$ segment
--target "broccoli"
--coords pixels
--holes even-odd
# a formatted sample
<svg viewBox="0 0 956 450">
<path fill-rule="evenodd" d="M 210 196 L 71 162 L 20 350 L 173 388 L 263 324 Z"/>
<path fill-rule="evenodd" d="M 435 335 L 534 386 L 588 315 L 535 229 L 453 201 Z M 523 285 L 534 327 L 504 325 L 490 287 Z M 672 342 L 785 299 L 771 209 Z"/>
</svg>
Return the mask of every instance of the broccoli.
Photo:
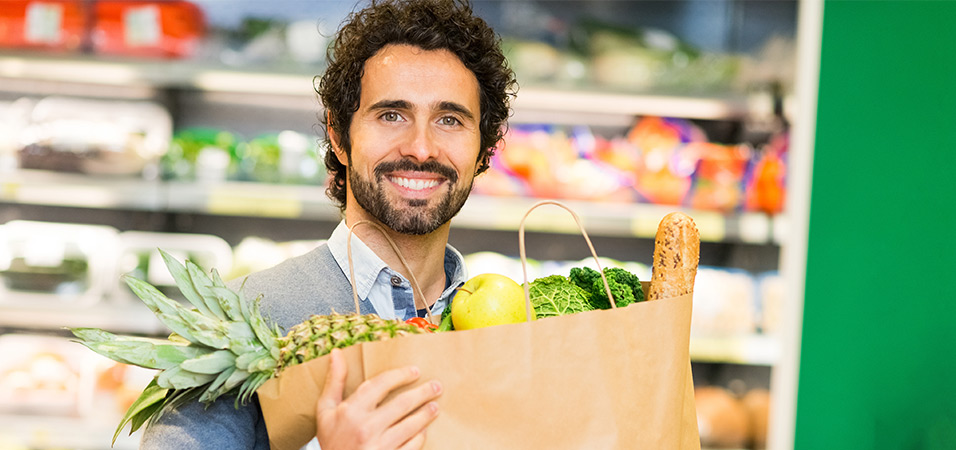
<svg viewBox="0 0 956 450">
<path fill-rule="evenodd" d="M 603 270 L 612 294 L 616 301 L 616 306 L 621 307 L 645 300 L 643 289 L 637 276 L 622 268 L 610 267 Z M 610 309 L 611 305 L 606 293 L 602 279 L 599 272 L 587 267 L 571 268 L 569 279 L 574 283 L 590 294 L 589 303 L 596 309 Z"/>
</svg>

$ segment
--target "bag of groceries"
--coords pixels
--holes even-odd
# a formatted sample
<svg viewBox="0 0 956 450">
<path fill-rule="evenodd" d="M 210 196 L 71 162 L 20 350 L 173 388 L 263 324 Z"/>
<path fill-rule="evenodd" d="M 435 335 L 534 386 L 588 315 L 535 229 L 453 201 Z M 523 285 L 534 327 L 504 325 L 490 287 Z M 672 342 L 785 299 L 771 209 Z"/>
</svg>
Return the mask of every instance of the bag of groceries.
<svg viewBox="0 0 956 450">
<path fill-rule="evenodd" d="M 443 384 L 438 416 L 428 429 L 425 449 L 597 449 L 700 449 L 689 350 L 693 282 L 699 259 L 699 233 L 689 216 L 671 212 L 661 221 L 656 238 L 651 282 L 641 282 L 632 304 L 619 301 L 575 212 L 556 202 L 542 201 L 528 211 L 549 203 L 566 208 L 579 226 L 598 265 L 596 289 L 603 287 L 608 309 L 577 310 L 568 306 L 575 288 L 552 288 L 524 280 L 525 302 L 530 313 L 534 298 L 541 310 L 536 320 L 449 332 L 425 333 L 415 326 L 358 315 L 313 316 L 323 324 L 306 328 L 336 328 L 329 320 L 358 320 L 369 333 L 386 334 L 386 340 L 351 339 L 342 351 L 349 366 L 345 396 L 365 380 L 396 367 L 416 365 L 420 370 L 419 384 L 435 378 Z M 312 350 L 287 351 L 298 342 L 313 339 L 294 327 L 284 336 L 266 326 L 256 303 L 243 301 L 242 296 L 226 288 L 214 270 L 209 277 L 188 260 L 185 266 L 164 254 L 168 266 L 185 294 L 196 309 L 169 304 L 160 293 L 139 279 L 125 279 L 139 296 L 178 335 L 165 342 L 118 336 L 92 329 L 73 329 L 87 347 L 116 360 L 161 370 L 124 417 L 116 434 L 130 421 L 134 430 L 152 418 L 165 404 L 189 400 L 209 401 L 227 392 L 246 399 L 257 393 L 273 450 L 297 450 L 315 437 L 315 409 L 329 366 L 329 356 Z M 523 218 L 518 232 L 522 263 L 526 265 Z M 201 355 L 193 349 L 204 345 L 210 349 Z M 541 294 L 549 298 L 542 307 Z"/>
</svg>

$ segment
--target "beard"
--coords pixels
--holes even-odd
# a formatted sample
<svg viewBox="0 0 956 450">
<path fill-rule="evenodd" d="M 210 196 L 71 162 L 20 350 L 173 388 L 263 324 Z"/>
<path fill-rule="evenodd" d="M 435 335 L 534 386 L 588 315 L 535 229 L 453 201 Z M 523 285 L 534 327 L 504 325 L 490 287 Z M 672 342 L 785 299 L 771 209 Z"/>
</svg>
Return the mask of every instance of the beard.
<svg viewBox="0 0 956 450">
<path fill-rule="evenodd" d="M 356 171 L 349 170 L 349 181 L 352 193 L 357 203 L 371 215 L 384 225 L 399 233 L 414 235 L 423 235 L 434 231 L 452 219 L 462 208 L 470 193 L 473 180 L 464 185 L 458 185 L 459 175 L 451 168 L 434 161 L 418 164 L 410 160 L 405 159 L 397 161 L 380 163 L 374 170 L 374 180 L 369 180 L 358 175 Z M 397 202 L 390 201 L 384 187 L 385 174 L 401 170 L 437 173 L 446 179 L 448 188 L 435 204 L 430 207 L 428 199 L 414 199 Z"/>
</svg>

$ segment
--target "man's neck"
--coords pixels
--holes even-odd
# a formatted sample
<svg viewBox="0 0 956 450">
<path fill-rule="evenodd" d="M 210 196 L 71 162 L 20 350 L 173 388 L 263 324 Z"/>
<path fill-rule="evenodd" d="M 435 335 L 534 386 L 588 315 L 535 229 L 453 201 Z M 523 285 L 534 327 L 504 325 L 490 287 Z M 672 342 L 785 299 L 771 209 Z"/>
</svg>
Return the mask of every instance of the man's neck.
<svg viewBox="0 0 956 450">
<path fill-rule="evenodd" d="M 376 220 L 363 217 L 351 217 L 346 213 L 346 225 L 352 228 L 354 224 L 366 219 L 381 227 L 398 249 L 408 266 L 404 265 L 389 242 L 376 227 L 369 225 L 361 225 L 354 229 L 354 234 L 392 269 L 398 272 L 411 281 L 417 307 L 421 307 L 414 281 L 418 283 L 422 290 L 428 305 L 432 305 L 439 297 L 444 290 L 446 283 L 444 264 L 445 250 L 449 234 L 449 224 L 446 223 L 433 232 L 423 235 L 412 235 L 399 233 L 383 225 Z"/>
</svg>

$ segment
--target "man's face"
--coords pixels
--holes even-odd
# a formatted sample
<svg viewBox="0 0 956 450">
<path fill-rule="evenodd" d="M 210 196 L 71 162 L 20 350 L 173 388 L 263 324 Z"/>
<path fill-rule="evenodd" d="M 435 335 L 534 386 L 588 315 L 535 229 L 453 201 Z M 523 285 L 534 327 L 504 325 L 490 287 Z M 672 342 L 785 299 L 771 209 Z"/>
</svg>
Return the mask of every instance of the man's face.
<svg viewBox="0 0 956 450">
<path fill-rule="evenodd" d="M 351 154 L 348 181 L 348 203 L 353 201 L 370 215 L 395 231 L 407 234 L 427 234 L 445 224 L 461 209 L 471 190 L 480 146 L 479 123 L 479 89 L 477 79 L 454 54 L 446 50 L 427 51 L 408 45 L 388 45 L 367 61 L 361 83 L 360 105 L 350 126 Z"/>
</svg>

